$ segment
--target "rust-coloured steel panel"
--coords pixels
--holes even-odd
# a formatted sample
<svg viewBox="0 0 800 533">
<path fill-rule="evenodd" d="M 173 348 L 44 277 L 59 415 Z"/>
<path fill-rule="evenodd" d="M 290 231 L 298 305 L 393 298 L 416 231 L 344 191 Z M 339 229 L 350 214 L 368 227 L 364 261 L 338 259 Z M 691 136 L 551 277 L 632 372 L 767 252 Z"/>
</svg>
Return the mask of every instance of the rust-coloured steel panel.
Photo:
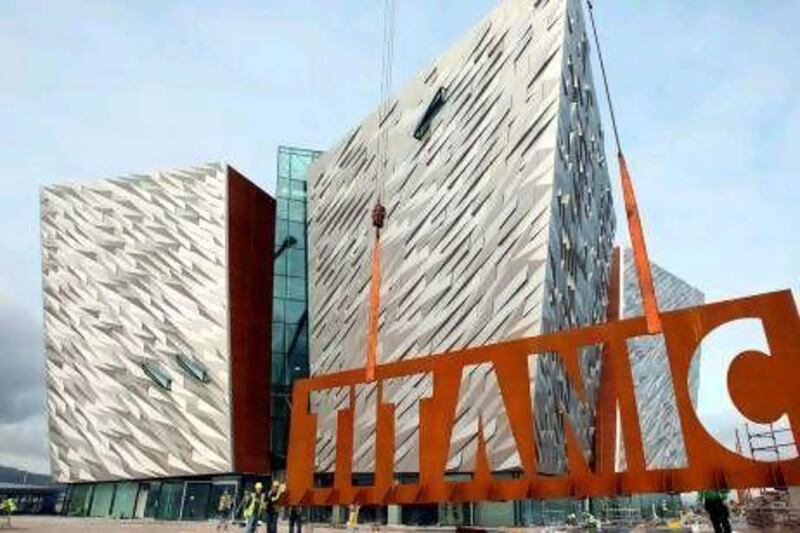
<svg viewBox="0 0 800 533">
<path fill-rule="evenodd" d="M 595 453 L 595 461 L 598 468 L 604 471 L 613 471 L 615 467 L 616 454 L 617 430 L 616 419 L 617 409 L 615 395 L 606 393 L 613 389 L 613 366 L 608 356 L 609 347 L 607 343 L 604 347 L 604 363 L 601 367 L 598 401 L 596 412 Z M 618 321 L 620 317 L 620 293 L 621 255 L 621 248 L 615 247 L 612 252 L 612 257 L 609 282 L 607 311 L 606 318 L 608 322 Z"/>
<path fill-rule="evenodd" d="M 266 474 L 270 472 L 270 357 L 271 345 L 273 257 L 275 226 L 275 201 L 234 169 L 228 166 L 228 221 L 231 369 L 233 447 L 235 472 Z"/>
<path fill-rule="evenodd" d="M 376 455 L 374 485 L 369 487 L 351 485 L 355 386 L 366 381 L 363 368 L 295 382 L 287 477 L 289 502 L 323 505 L 357 502 L 367 504 L 497 500 L 598 496 L 635 493 L 688 491 L 706 488 L 738 488 L 764 486 L 800 485 L 800 458 L 777 463 L 758 462 L 736 454 L 717 442 L 701 423 L 691 403 L 688 382 L 689 366 L 697 345 L 716 327 L 740 318 L 761 318 L 771 353 L 747 352 L 734 359 L 728 378 L 730 393 L 737 407 L 756 422 L 770 422 L 786 412 L 797 442 L 800 438 L 800 321 L 791 291 L 782 291 L 663 313 L 661 317 L 689 465 L 682 469 L 646 470 L 626 340 L 648 334 L 645 317 L 610 322 L 601 325 L 377 366 L 375 372 L 380 399 L 383 380 L 430 372 L 433 376 L 433 396 L 422 401 L 420 416 L 420 483 L 398 485 L 393 482 L 393 436 L 394 404 L 377 403 Z M 578 356 L 581 345 L 605 344 L 603 365 L 607 371 L 599 398 L 610 394 L 620 409 L 622 438 L 626 449 L 627 471 L 616 473 L 612 461 L 604 457 L 588 465 L 566 423 L 568 472 L 560 476 L 538 476 L 531 418 L 542 414 L 531 411 L 527 364 L 530 355 L 557 352 L 578 395 L 583 391 Z M 523 467 L 520 479 L 493 479 L 485 453 L 486 441 L 481 437 L 477 463 L 471 481 L 453 483 L 444 477 L 462 370 L 466 365 L 492 362 Z M 338 412 L 336 463 L 333 487 L 314 488 L 315 414 L 310 413 L 309 393 L 334 387 L 350 388 L 350 407 Z M 603 417 L 601 435 L 614 418 Z"/>
</svg>

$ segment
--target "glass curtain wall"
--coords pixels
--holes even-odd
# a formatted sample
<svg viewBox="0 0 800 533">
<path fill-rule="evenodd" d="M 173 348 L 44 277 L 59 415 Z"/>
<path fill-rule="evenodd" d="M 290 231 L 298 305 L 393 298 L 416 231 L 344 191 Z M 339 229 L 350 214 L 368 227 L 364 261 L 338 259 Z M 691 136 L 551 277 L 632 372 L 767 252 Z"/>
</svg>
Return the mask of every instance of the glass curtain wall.
<svg viewBox="0 0 800 533">
<path fill-rule="evenodd" d="M 138 484 L 134 482 L 123 482 L 117 483 L 113 503 L 113 507 L 111 511 L 111 516 L 115 518 L 125 519 L 129 519 L 133 517 L 138 487 Z"/>
<path fill-rule="evenodd" d="M 156 514 L 157 518 L 163 520 L 179 520 L 181 515 L 181 509 L 184 487 L 184 482 L 170 482 L 161 484 L 161 486 Z"/>
<path fill-rule="evenodd" d="M 93 485 L 74 485 L 68 488 L 68 502 L 66 512 L 67 516 L 75 516 L 82 517 L 88 515 L 92 497 Z"/>
<path fill-rule="evenodd" d="M 94 517 L 108 517 L 110 513 L 112 503 L 114 496 L 114 483 L 102 483 L 95 486 L 89 516 Z"/>
<path fill-rule="evenodd" d="M 274 257 L 274 283 L 271 382 L 272 390 L 272 419 L 271 432 L 272 470 L 285 470 L 291 386 L 294 379 L 308 376 L 309 368 L 308 354 L 307 243 L 306 225 L 307 181 L 310 166 L 322 152 L 289 147 L 278 147 L 276 233 Z"/>
<path fill-rule="evenodd" d="M 211 482 L 200 482 L 194 481 L 186 483 L 186 487 L 181 518 L 181 520 L 191 521 L 206 520 L 208 516 L 209 499 L 211 490 Z"/>
</svg>

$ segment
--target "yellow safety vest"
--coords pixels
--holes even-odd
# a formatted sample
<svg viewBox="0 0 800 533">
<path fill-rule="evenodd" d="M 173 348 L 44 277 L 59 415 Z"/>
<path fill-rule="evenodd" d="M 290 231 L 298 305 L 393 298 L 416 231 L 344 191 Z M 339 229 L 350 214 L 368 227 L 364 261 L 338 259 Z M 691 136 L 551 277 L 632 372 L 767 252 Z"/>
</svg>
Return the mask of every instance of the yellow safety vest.
<svg viewBox="0 0 800 533">
<path fill-rule="evenodd" d="M 244 513 L 245 518 L 249 518 L 255 515 L 261 514 L 264 504 L 264 494 L 258 494 L 252 493 L 249 497 L 248 505 L 246 507 Z"/>
</svg>

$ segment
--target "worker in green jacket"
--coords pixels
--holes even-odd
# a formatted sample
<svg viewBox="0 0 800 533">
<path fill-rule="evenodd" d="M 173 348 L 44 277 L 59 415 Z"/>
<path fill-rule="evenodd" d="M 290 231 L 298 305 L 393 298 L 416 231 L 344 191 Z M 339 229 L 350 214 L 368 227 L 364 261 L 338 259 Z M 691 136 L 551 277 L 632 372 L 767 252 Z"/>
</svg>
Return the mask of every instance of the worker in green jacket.
<svg viewBox="0 0 800 533">
<path fill-rule="evenodd" d="M 708 513 L 714 529 L 715 533 L 731 533 L 732 529 L 729 520 L 729 510 L 725 502 L 728 496 L 728 490 L 719 491 L 713 490 L 701 491 L 701 496 L 705 509 Z"/>
<path fill-rule="evenodd" d="M 10 498 L 8 498 L 0 504 L 0 511 L 6 515 L 7 523 L 7 527 L 11 529 L 11 516 L 17 509 L 15 501 Z"/>
</svg>

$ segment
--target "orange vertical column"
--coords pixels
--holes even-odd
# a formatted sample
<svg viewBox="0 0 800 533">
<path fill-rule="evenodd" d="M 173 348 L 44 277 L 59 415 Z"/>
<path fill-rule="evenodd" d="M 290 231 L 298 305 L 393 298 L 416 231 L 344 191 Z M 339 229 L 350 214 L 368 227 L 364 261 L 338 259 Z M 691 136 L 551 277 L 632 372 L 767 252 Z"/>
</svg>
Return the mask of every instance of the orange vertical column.
<svg viewBox="0 0 800 533">
<path fill-rule="evenodd" d="M 380 232 L 383 227 L 386 211 L 379 201 L 372 210 L 372 221 L 375 228 L 375 234 L 373 246 L 369 311 L 366 363 L 365 368 L 367 382 L 375 380 L 375 369 L 377 365 L 378 338 L 380 305 L 381 271 L 380 250 L 381 246 L 380 237 Z"/>
<path fill-rule="evenodd" d="M 371 286 L 370 290 L 369 315 L 366 366 L 366 381 L 372 381 L 375 379 L 375 368 L 377 364 L 377 352 L 380 303 L 380 234 L 376 229 L 372 255 Z"/>
<path fill-rule="evenodd" d="M 597 427 L 595 445 L 595 469 L 599 472 L 610 473 L 615 471 L 616 462 L 617 420 L 617 394 L 613 389 L 614 383 L 613 360 L 610 356 L 610 347 L 604 344 L 602 357 L 600 379 L 600 393 L 598 397 L 596 420 Z M 612 257 L 608 287 L 607 322 L 612 322 L 620 319 L 620 249 L 616 246 L 612 252 Z"/>
</svg>

